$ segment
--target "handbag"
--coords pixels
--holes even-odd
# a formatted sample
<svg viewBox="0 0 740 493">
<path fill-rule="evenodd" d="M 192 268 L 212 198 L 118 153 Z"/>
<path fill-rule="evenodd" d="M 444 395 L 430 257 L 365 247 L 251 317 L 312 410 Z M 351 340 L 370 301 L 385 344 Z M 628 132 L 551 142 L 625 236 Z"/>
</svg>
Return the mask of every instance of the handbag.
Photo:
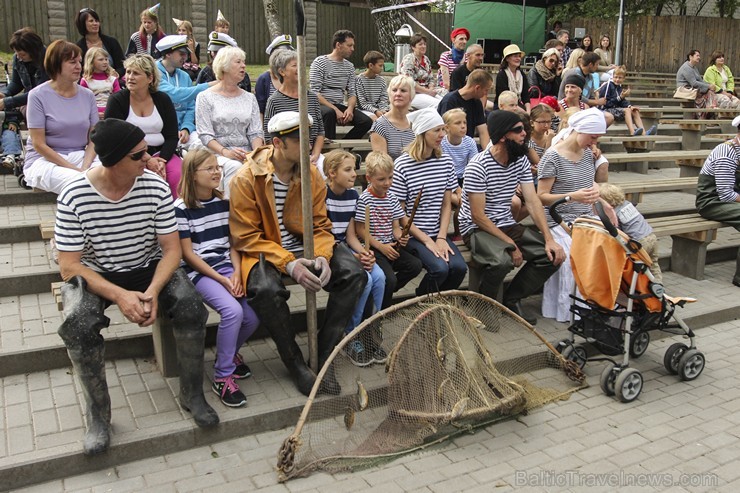
<svg viewBox="0 0 740 493">
<path fill-rule="evenodd" d="M 530 107 L 532 108 L 541 103 L 544 96 L 543 95 L 541 89 L 537 86 L 531 86 L 529 89 L 530 103 Z M 537 97 L 532 97 L 532 91 L 535 90 L 536 88 L 537 93 Z"/>
<path fill-rule="evenodd" d="M 676 90 L 672 97 L 675 99 L 685 100 L 689 101 L 693 101 L 697 98 L 698 94 L 698 89 L 695 88 L 691 89 L 683 86 L 679 86 Z"/>
</svg>

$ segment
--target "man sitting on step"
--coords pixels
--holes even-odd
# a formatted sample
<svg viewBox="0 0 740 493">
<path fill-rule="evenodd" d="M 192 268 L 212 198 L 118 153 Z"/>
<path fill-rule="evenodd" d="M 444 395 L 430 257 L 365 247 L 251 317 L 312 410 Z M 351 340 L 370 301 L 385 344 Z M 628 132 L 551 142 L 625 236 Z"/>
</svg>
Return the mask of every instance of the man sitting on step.
<svg viewBox="0 0 740 493">
<path fill-rule="evenodd" d="M 461 210 L 459 216 L 460 230 L 466 243 L 470 247 L 473 259 L 482 269 L 479 292 L 491 298 L 496 298 L 500 286 L 507 274 L 516 267 L 523 266 L 511 282 L 503 297 L 503 304 L 532 324 L 536 324 L 536 317 L 523 315 L 520 300 L 537 292 L 565 259 L 564 250 L 552 238 L 544 214 L 544 210 L 533 184 L 530 162 L 526 156 L 525 131 L 521 118 L 515 113 L 501 110 L 491 112 L 487 121 L 488 131 L 491 138 L 491 147 L 476 155 L 468 164 L 465 170 Z M 516 222 L 511 212 L 511 201 L 518 184 L 534 222 L 541 234 Z"/>
<path fill-rule="evenodd" d="M 280 274 L 287 274 L 308 291 L 317 292 L 323 288 L 330 293 L 326 307 L 323 326 L 318 332 L 318 363 L 322 367 L 340 340 L 367 281 L 367 274 L 346 245 L 335 245 L 325 203 L 327 188 L 317 168 L 311 165 L 311 197 L 315 256 L 311 259 L 303 257 L 303 229 L 301 199 L 299 112 L 285 111 L 275 115 L 269 120 L 268 127 L 271 144 L 256 149 L 248 155 L 243 166 L 231 180 L 230 211 L 230 229 L 233 247 L 242 253 L 242 277 L 249 302 L 274 341 L 281 359 L 289 371 L 299 391 L 305 395 L 309 394 L 317 377 L 307 366 L 300 348 L 295 340 L 296 332 L 287 302 L 290 293 L 285 287 Z M 338 394 L 341 390 L 332 373 L 324 377 L 322 392 Z"/>
<path fill-rule="evenodd" d="M 67 184 L 58 197 L 55 235 L 61 273 L 66 282 L 62 288 L 66 317 L 58 332 L 64 342 L 83 391 L 86 407 L 87 431 L 83 445 L 85 455 L 93 455 L 106 451 L 110 442 L 111 405 L 106 378 L 104 356 L 104 339 L 99 332 L 110 323 L 103 311 L 114 302 L 128 320 L 143 327 L 152 325 L 160 316 L 170 319 L 174 334 L 180 369 L 180 405 L 192 413 L 197 425 L 204 427 L 218 424 L 219 417 L 203 397 L 204 343 L 207 312 L 199 295 L 183 270 L 179 268 L 181 251 L 171 193 L 167 182 L 144 168 L 148 155 L 144 132 L 130 123 L 115 119 L 105 119 L 95 125 L 90 138 L 103 165 L 88 170 Z"/>
</svg>

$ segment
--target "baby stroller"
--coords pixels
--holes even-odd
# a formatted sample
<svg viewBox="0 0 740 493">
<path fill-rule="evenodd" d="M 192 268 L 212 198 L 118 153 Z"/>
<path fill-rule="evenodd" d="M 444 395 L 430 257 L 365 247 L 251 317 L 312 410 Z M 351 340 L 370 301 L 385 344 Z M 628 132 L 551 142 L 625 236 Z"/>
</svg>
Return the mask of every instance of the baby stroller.
<svg viewBox="0 0 740 493">
<path fill-rule="evenodd" d="M 600 377 L 600 387 L 607 396 L 616 395 L 621 402 L 631 402 L 639 396 L 643 386 L 643 378 L 640 371 L 630 366 L 630 357 L 639 358 L 646 351 L 650 341 L 650 331 L 659 330 L 687 337 L 690 344 L 674 343 L 668 348 L 664 357 L 664 365 L 667 371 L 685 381 L 693 380 L 701 374 L 705 365 L 705 356 L 695 348 L 694 333 L 679 316 L 676 309 L 696 300 L 691 298 L 674 298 L 665 294 L 663 286 L 657 282 L 648 268 L 652 262 L 639 243 L 631 239 L 612 224 L 599 202 L 595 203 L 600 220 L 579 217 L 569 229 L 555 208 L 566 201 L 561 199 L 550 206 L 550 215 L 572 235 L 571 263 L 576 283 L 582 299 L 572 294 L 570 336 L 556 344 L 562 355 L 583 367 L 587 361 L 608 361 Z M 584 339 L 601 352 L 604 356 L 588 357 L 585 347 L 575 344 L 575 335 Z"/>
</svg>

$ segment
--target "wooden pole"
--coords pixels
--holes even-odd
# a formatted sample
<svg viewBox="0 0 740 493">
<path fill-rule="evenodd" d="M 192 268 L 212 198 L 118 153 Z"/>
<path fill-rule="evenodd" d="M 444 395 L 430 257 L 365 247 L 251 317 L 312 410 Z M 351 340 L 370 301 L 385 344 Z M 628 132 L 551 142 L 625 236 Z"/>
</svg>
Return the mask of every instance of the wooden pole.
<svg viewBox="0 0 740 493">
<path fill-rule="evenodd" d="M 309 141 L 309 127 L 307 97 L 307 83 L 305 45 L 305 23 L 304 6 L 302 0 L 294 0 L 297 37 L 298 75 L 300 126 L 300 143 L 301 147 L 300 156 L 301 184 L 304 258 L 314 259 L 313 216 L 313 212 Z M 305 294 L 309 355 L 309 365 L 313 372 L 318 373 L 318 334 L 316 296 L 314 292 L 306 290 Z"/>
</svg>

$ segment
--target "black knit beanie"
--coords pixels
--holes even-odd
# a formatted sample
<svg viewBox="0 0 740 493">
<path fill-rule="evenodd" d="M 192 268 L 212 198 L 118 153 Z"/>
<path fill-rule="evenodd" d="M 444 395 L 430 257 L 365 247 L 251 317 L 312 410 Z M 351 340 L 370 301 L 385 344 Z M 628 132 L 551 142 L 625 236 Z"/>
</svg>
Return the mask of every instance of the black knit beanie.
<svg viewBox="0 0 740 493">
<path fill-rule="evenodd" d="M 504 135 L 516 126 L 522 123 L 520 116 L 516 113 L 509 111 L 501 110 L 497 110 L 490 113 L 487 120 L 487 126 L 492 145 L 496 145 Z"/>
<path fill-rule="evenodd" d="M 586 83 L 586 81 L 584 77 L 576 73 L 572 73 L 567 75 L 564 81 L 563 87 L 568 84 L 575 85 L 579 87 L 583 90 Z"/>
<path fill-rule="evenodd" d="M 109 118 L 97 123 L 91 133 L 91 139 L 94 144 L 95 150 L 103 166 L 109 167 L 114 165 L 120 161 L 136 147 L 145 137 L 145 133 L 138 127 L 128 122 L 119 119 Z"/>
</svg>

